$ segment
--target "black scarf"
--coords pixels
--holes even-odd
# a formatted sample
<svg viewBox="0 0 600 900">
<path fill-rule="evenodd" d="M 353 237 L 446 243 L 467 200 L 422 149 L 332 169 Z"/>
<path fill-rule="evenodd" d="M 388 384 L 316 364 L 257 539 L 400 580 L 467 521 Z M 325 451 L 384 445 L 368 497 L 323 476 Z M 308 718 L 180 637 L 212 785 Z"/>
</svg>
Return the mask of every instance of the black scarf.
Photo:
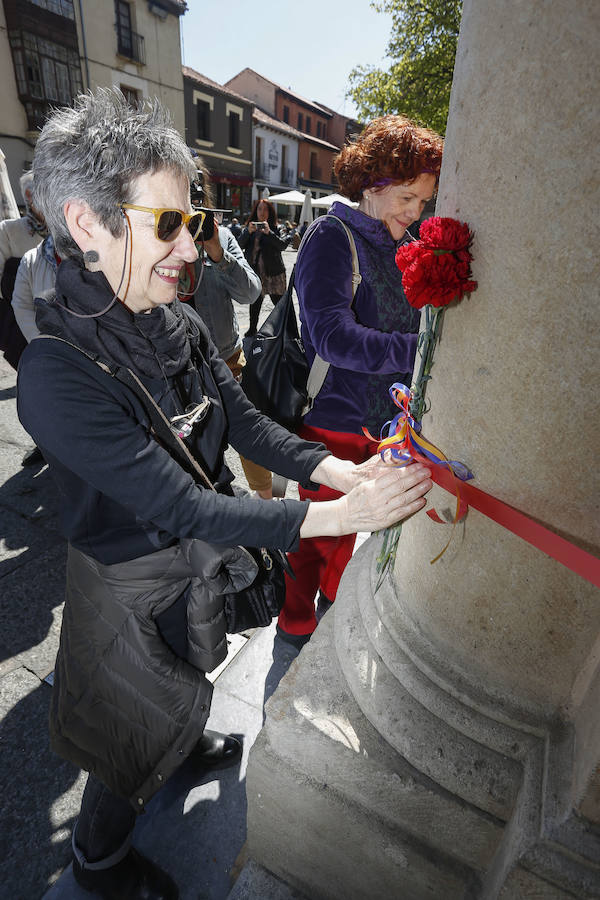
<svg viewBox="0 0 600 900">
<path fill-rule="evenodd" d="M 187 368 L 192 352 L 192 344 L 197 344 L 198 336 L 195 328 L 183 313 L 181 304 L 177 298 L 171 304 L 155 307 L 148 313 L 132 313 L 118 299 L 107 312 L 96 318 L 80 319 L 66 310 L 82 313 L 97 312 L 106 307 L 114 294 L 103 272 L 88 272 L 75 258 L 66 258 L 58 267 L 55 292 L 36 300 L 36 322 L 41 333 L 60 337 L 91 353 L 100 356 L 103 360 L 128 367 L 140 375 L 152 378 L 168 377 L 178 374 Z"/>
</svg>

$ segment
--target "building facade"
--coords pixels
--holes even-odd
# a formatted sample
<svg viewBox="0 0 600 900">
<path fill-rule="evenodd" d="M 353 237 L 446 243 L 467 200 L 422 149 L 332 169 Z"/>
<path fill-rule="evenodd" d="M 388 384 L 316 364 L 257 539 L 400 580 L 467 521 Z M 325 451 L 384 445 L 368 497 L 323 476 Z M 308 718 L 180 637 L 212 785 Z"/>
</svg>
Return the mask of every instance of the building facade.
<svg viewBox="0 0 600 900">
<path fill-rule="evenodd" d="M 21 202 L 18 180 L 23 171 L 30 168 L 37 135 L 51 105 L 68 104 L 83 87 L 74 6 L 71 0 L 3 0 L 1 12 L 4 26 L 0 31 L 0 68 L 3 78 L 2 122 L 0 140 L 6 159 L 10 179 L 17 201 Z"/>
<path fill-rule="evenodd" d="M 227 82 L 226 86 L 240 92 L 275 120 L 294 129 L 298 135 L 298 153 L 297 186 L 305 190 L 309 188 L 315 198 L 331 193 L 336 187 L 332 166 L 334 158 L 341 146 L 330 142 L 329 133 L 334 115 L 332 111 L 291 91 L 271 81 L 250 68 L 246 68 Z"/>
<path fill-rule="evenodd" d="M 217 208 L 232 210 L 232 215 L 238 217 L 250 212 L 253 177 L 252 155 L 253 149 L 253 103 L 234 91 L 222 86 L 188 67 L 183 67 L 185 110 L 185 134 L 188 145 L 199 153 L 209 171 Z"/>
<path fill-rule="evenodd" d="M 295 188 L 297 181 L 299 134 L 294 128 L 279 121 L 256 107 L 253 114 L 254 130 L 254 179 L 253 200 L 260 196 L 266 187 L 270 193 L 279 193 Z"/>
<path fill-rule="evenodd" d="M 333 172 L 333 161 L 341 146 L 335 145 L 328 139 L 334 114 L 325 108 L 277 85 L 275 93 L 275 116 L 283 122 L 291 124 L 300 134 L 298 169 L 298 184 L 300 188 L 309 188 L 315 198 L 331 191 L 335 183 Z"/>
<path fill-rule="evenodd" d="M 187 7 L 184 0 L 77 0 L 75 11 L 85 88 L 98 86 L 117 87 L 132 101 L 156 97 L 171 111 L 175 127 L 184 135 L 185 126 L 183 84 L 181 69 L 181 52 L 180 19 Z M 55 3 L 59 0 L 45 0 Z"/>
<path fill-rule="evenodd" d="M 349 142 L 355 141 L 363 129 L 363 125 L 355 119 L 343 115 L 321 104 L 322 108 L 331 114 L 331 118 L 328 128 L 327 139 L 333 144 L 340 147 Z"/>
<path fill-rule="evenodd" d="M 97 86 L 118 87 L 132 101 L 156 96 L 171 111 L 175 125 L 183 135 L 185 126 L 180 43 L 180 18 L 187 8 L 184 0 L 2 0 L 0 9 L 0 71 L 4 83 L 0 143 L 5 154 L 13 191 L 19 201 L 18 181 L 20 174 L 31 166 L 36 138 L 50 108 L 70 104 L 77 93 Z"/>
</svg>

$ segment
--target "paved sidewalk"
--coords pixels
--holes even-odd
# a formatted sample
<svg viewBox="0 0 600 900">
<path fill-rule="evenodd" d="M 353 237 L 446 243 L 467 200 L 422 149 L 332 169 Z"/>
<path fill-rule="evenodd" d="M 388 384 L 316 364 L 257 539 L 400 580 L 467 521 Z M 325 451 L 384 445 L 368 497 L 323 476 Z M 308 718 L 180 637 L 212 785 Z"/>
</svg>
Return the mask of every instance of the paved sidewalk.
<svg viewBox="0 0 600 900">
<path fill-rule="evenodd" d="M 56 527 L 60 501 L 46 465 L 22 469 L 21 458 L 34 444 L 16 419 L 16 375 L 0 355 L 0 852 L 1 856 L 0 900 L 83 900 L 92 896 L 76 887 L 71 870 L 71 836 L 87 775 L 53 754 L 49 747 L 47 721 L 51 692 L 51 678 L 58 646 L 63 603 L 66 546 Z M 227 663 L 211 676 L 215 684 L 209 727 L 243 736 L 244 750 L 241 766 L 215 773 L 193 771 L 188 761 L 154 799 L 136 825 L 135 844 L 170 872 L 179 884 L 181 900 L 226 900 L 245 861 L 246 817 L 245 772 L 249 750 L 263 724 L 263 704 L 293 660 L 297 652 L 276 640 L 274 625 L 245 636 L 232 636 Z M 246 866 L 232 896 L 241 900 L 284 900 L 300 896 L 252 863 Z M 240 483 L 246 485 L 238 455 L 228 450 L 228 462 Z M 248 326 L 248 310 L 235 304 L 242 334 Z M 296 253 L 285 253 L 288 276 Z M 265 300 L 260 321 L 269 314 L 272 304 Z M 287 496 L 297 496 L 296 485 L 289 485 Z"/>
<path fill-rule="evenodd" d="M 269 673 L 272 668 L 280 674 L 287 666 L 295 654 L 279 653 L 277 663 L 273 665 L 274 623 L 270 628 L 256 631 L 216 681 L 208 727 L 244 737 L 244 750 L 241 766 L 215 773 L 198 773 L 188 761 L 150 803 L 145 814 L 138 819 L 133 843 L 172 875 L 179 885 L 181 900 L 225 900 L 231 892 L 235 878 L 245 861 L 243 851 L 246 835 L 246 800 L 245 777 L 248 752 L 263 724 L 263 706 L 266 683 L 268 692 L 272 678 Z M 44 895 L 44 900 L 86 900 L 90 895 L 76 886 L 70 865 L 58 882 Z M 242 854 L 237 868 L 236 859 Z"/>
<path fill-rule="evenodd" d="M 58 646 L 64 594 L 66 546 L 57 529 L 59 499 L 47 467 L 21 468 L 21 458 L 34 444 L 19 424 L 16 413 L 16 374 L 0 354 L 0 856 L 2 860 L 0 900 L 36 900 L 44 895 L 69 863 L 71 832 L 78 810 L 86 775 L 50 752 L 47 724 L 51 687 L 45 680 L 52 673 Z M 245 767 L 248 750 L 262 724 L 262 705 L 266 676 L 272 662 L 273 629 L 268 629 L 249 642 L 244 637 L 233 641 L 232 653 L 245 646 L 236 668 L 217 677 L 210 726 L 243 734 L 246 745 L 241 769 L 220 772 L 218 780 L 198 779 L 187 769 L 161 794 L 139 824 L 139 844 L 161 860 L 183 885 L 182 897 L 219 899 L 226 897 L 230 889 L 229 872 L 245 840 Z M 54 898 L 75 896 L 70 869 L 47 895 Z M 230 452 L 227 458 L 241 484 L 246 484 L 237 454 Z M 242 334 L 248 326 L 248 307 L 235 304 Z M 284 257 L 289 276 L 296 254 L 285 252 Z M 261 313 L 261 322 L 273 306 L 266 300 Z M 295 485 L 289 486 L 287 496 L 294 496 Z"/>
<path fill-rule="evenodd" d="M 50 680 L 58 645 L 63 602 L 66 547 L 57 530 L 58 497 L 47 467 L 21 468 L 21 457 L 33 444 L 16 420 L 15 374 L 0 356 L 0 742 L 2 749 L 0 772 L 0 851 L 3 859 L 0 895 L 1 900 L 35 900 L 45 895 L 50 900 L 90 897 L 76 888 L 70 869 L 70 840 L 86 775 L 49 751 L 47 720 L 51 691 Z M 296 653 L 283 646 L 273 662 L 274 624 L 249 636 L 231 636 L 228 662 L 211 676 L 215 687 L 209 727 L 242 735 L 245 747 L 241 766 L 215 774 L 193 772 L 188 763 L 154 799 L 136 827 L 136 844 L 172 872 L 181 887 L 181 900 L 223 900 L 231 889 L 230 873 L 246 839 L 245 767 L 249 748 L 262 726 L 265 691 L 269 694 Z M 240 482 L 244 479 L 237 455 L 228 450 L 228 459 Z M 294 496 L 294 485 L 288 487 L 288 496 Z"/>
</svg>

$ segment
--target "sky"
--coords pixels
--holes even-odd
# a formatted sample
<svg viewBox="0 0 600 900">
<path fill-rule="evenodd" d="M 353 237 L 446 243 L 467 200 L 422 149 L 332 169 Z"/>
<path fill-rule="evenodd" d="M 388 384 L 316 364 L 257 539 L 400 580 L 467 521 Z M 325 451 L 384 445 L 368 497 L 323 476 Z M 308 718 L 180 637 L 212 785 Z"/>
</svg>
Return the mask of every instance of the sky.
<svg viewBox="0 0 600 900">
<path fill-rule="evenodd" d="M 391 16 L 376 12 L 366 0 L 239 0 L 187 0 L 188 10 L 182 18 L 182 52 L 184 64 L 221 84 L 247 67 L 311 100 L 315 100 L 344 115 L 355 116 L 356 110 L 351 100 L 345 97 L 350 70 L 360 64 L 388 67 L 384 58 L 391 25 Z"/>
</svg>

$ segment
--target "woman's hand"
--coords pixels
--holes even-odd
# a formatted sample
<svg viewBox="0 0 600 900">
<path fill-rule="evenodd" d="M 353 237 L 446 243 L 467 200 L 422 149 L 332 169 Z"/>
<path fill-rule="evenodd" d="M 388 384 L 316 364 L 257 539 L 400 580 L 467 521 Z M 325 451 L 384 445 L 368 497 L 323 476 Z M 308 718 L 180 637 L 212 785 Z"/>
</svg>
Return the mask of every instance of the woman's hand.
<svg viewBox="0 0 600 900">
<path fill-rule="evenodd" d="M 401 468 L 382 465 L 382 469 L 374 468 L 372 477 L 357 484 L 348 494 L 337 500 L 311 504 L 300 530 L 300 538 L 313 537 L 321 535 L 337 536 L 362 531 L 376 531 L 390 526 L 409 517 L 426 505 L 425 495 L 431 488 L 430 470 L 420 464 L 414 464 Z"/>
<path fill-rule="evenodd" d="M 347 493 L 358 485 L 373 478 L 377 478 L 390 468 L 389 464 L 384 462 L 377 453 L 361 464 L 357 465 L 348 460 L 340 459 L 334 456 L 328 456 L 320 462 L 310 476 L 311 481 L 328 486 L 343 493 Z"/>
<path fill-rule="evenodd" d="M 219 263 L 223 257 L 224 253 L 219 237 L 218 225 L 215 222 L 215 225 L 212 237 L 208 240 L 204 240 L 204 248 L 212 262 Z"/>
<path fill-rule="evenodd" d="M 254 234 L 256 231 L 256 226 L 253 222 L 249 222 L 247 227 L 250 234 Z"/>
</svg>

